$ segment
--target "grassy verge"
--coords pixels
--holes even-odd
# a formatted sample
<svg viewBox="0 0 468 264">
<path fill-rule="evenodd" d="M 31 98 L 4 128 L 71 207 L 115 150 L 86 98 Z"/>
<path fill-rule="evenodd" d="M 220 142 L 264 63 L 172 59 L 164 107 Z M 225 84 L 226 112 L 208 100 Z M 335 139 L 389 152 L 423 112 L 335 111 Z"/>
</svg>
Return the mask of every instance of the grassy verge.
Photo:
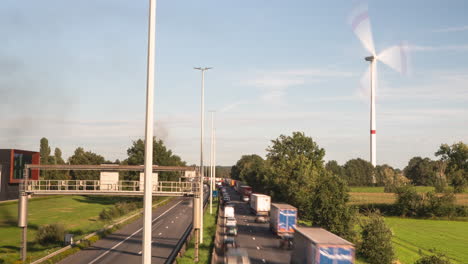
<svg viewBox="0 0 468 264">
<path fill-rule="evenodd" d="M 203 229 L 204 227 L 203 238 L 204 243 L 199 247 L 199 263 L 211 263 L 211 255 L 214 245 L 214 240 L 216 232 L 216 221 L 218 213 L 218 202 L 213 201 L 213 213 L 214 214 L 210 215 L 208 207 L 204 214 Z M 195 237 L 193 236 L 187 247 L 187 249 L 183 257 L 178 258 L 177 261 L 178 264 L 189 264 L 194 263 L 194 242 Z"/>
<path fill-rule="evenodd" d="M 109 223 L 99 220 L 99 213 L 103 209 L 112 207 L 115 203 L 127 201 L 134 198 L 122 197 L 104 197 L 82 196 L 62 196 L 58 197 L 54 196 L 53 198 L 43 199 L 33 199 L 29 201 L 28 230 L 28 259 L 37 259 L 53 252 L 61 247 L 61 245 L 42 246 L 35 242 L 35 237 L 38 227 L 45 224 L 59 223 L 65 226 L 67 231 L 75 234 L 75 240 L 79 239 L 90 233 L 94 232 L 101 229 Z M 17 227 L 17 202 L 10 202 L 12 203 L 0 204 L 0 263 L 13 263 L 19 259 L 20 239 L 21 229 Z"/>
</svg>

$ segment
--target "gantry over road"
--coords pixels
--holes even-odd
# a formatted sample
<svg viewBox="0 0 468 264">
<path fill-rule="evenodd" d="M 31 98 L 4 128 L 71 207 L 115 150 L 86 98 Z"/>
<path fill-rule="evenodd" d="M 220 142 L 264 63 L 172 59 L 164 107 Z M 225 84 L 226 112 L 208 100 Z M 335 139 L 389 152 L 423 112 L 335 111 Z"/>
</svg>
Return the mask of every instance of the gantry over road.
<svg viewBox="0 0 468 264">
<path fill-rule="evenodd" d="M 21 185 L 21 191 L 27 194 L 46 195 L 107 195 L 136 196 L 144 194 L 144 187 L 141 181 L 113 181 L 113 182 L 97 180 L 29 180 L 29 175 L 31 170 L 63 170 L 112 172 L 127 171 L 133 171 L 144 172 L 144 166 L 132 165 L 39 165 L 29 164 L 25 166 L 25 175 L 24 180 Z M 194 179 L 186 179 L 189 181 L 153 181 L 152 188 L 153 195 L 164 196 L 192 196 L 198 193 L 199 182 Z M 153 165 L 153 172 L 180 172 L 193 171 L 197 172 L 198 167 L 168 166 L 161 166 Z"/>
</svg>

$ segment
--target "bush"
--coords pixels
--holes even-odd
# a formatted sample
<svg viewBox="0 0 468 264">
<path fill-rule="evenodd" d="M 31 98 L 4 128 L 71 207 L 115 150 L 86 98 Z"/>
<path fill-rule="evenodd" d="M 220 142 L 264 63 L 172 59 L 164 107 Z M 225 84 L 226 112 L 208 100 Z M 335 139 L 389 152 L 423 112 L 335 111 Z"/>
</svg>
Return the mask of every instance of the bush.
<svg viewBox="0 0 468 264">
<path fill-rule="evenodd" d="M 395 256 L 394 252 L 391 239 L 392 239 L 392 233 L 388 226 L 385 223 L 383 218 L 380 214 L 376 213 L 372 213 L 366 221 L 361 226 L 362 230 L 361 233 L 362 237 L 362 241 L 358 245 L 358 254 L 365 258 L 369 263 L 374 264 L 391 264 Z"/>
<path fill-rule="evenodd" d="M 416 261 L 415 264 L 451 264 L 451 263 L 444 255 L 440 254 L 437 255 L 425 256 Z"/>
<path fill-rule="evenodd" d="M 63 241 L 65 233 L 65 230 L 62 224 L 52 224 L 50 225 L 46 225 L 40 226 L 36 234 L 36 241 L 40 244 L 44 246 L 46 245 L 58 243 Z"/>
<path fill-rule="evenodd" d="M 456 215 L 455 196 L 452 192 L 447 192 L 440 196 L 432 192 L 428 192 L 425 196 L 424 206 L 422 208 L 421 216 L 431 216 L 431 217 L 435 216 L 439 217 L 443 216 L 452 217 Z"/>
<path fill-rule="evenodd" d="M 139 208 L 137 203 L 118 203 L 112 207 L 105 209 L 104 209 L 100 212 L 99 217 L 101 220 L 108 221 L 126 214 Z"/>
<path fill-rule="evenodd" d="M 397 200 L 395 204 L 396 208 L 395 208 L 399 215 L 404 216 L 417 216 L 421 206 L 422 202 L 422 196 L 416 192 L 418 191 L 414 187 L 410 186 L 405 186 L 397 188 L 396 192 L 397 196 Z"/>
</svg>

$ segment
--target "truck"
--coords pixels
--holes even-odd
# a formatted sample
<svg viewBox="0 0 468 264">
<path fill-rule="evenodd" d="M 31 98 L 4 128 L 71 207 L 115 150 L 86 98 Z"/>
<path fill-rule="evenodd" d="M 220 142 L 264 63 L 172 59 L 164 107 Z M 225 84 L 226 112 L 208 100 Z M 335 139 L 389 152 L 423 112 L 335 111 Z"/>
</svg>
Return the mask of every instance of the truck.
<svg viewBox="0 0 468 264">
<path fill-rule="evenodd" d="M 238 180 L 234 182 L 236 183 L 235 184 L 234 188 L 239 194 L 240 192 L 240 188 L 242 185 L 246 185 L 245 184 Z"/>
<path fill-rule="evenodd" d="M 233 206 L 226 206 L 224 209 L 224 217 L 227 218 L 233 218 L 235 217 L 235 213 L 234 208 Z"/>
<path fill-rule="evenodd" d="M 242 185 L 240 188 L 241 200 L 245 202 L 248 202 L 252 193 L 252 189 L 251 187 L 246 185 Z"/>
<path fill-rule="evenodd" d="M 271 197 L 267 195 L 261 194 L 251 194 L 250 199 L 250 206 L 252 211 L 258 216 L 258 215 L 262 215 L 267 216 L 269 213 L 271 206 Z"/>
<path fill-rule="evenodd" d="M 284 203 L 272 203 L 270 213 L 270 227 L 272 231 L 276 234 L 280 236 L 290 233 L 294 233 L 294 227 L 296 227 L 297 219 L 297 208 L 291 205 Z"/>
<path fill-rule="evenodd" d="M 294 245 L 291 257 L 291 263 L 296 264 L 309 263 L 313 264 L 324 263 L 330 263 L 351 264 L 355 263 L 355 252 L 354 245 L 350 242 L 322 228 L 296 227 L 295 230 L 293 242 Z"/>
</svg>

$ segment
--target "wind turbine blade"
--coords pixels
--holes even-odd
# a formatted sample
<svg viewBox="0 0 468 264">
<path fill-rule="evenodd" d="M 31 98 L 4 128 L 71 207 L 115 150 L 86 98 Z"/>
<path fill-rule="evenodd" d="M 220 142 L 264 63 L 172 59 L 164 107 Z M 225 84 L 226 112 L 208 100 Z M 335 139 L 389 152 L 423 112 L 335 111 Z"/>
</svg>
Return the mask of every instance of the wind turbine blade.
<svg viewBox="0 0 468 264">
<path fill-rule="evenodd" d="M 377 59 L 390 67 L 396 71 L 402 74 L 407 74 L 408 72 L 408 48 L 406 44 L 399 44 L 401 45 L 391 47 L 386 49 L 380 53 L 377 57 Z"/>
<path fill-rule="evenodd" d="M 353 31 L 366 49 L 373 55 L 375 55 L 375 50 L 370 23 L 367 4 L 363 3 L 354 8 L 349 18 L 349 23 Z"/>
</svg>

